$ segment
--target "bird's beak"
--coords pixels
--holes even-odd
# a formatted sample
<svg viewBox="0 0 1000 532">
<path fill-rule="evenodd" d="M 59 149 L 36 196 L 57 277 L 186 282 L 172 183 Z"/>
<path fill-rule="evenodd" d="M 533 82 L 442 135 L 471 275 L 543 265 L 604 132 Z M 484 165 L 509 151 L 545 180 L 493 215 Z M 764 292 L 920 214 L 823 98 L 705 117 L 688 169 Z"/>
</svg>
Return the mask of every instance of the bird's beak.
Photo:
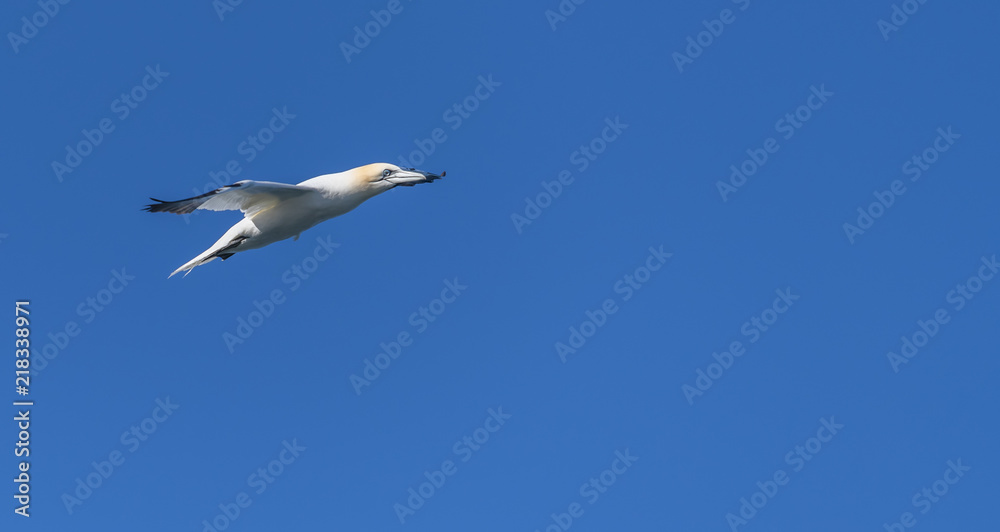
<svg viewBox="0 0 1000 532">
<path fill-rule="evenodd" d="M 421 183 L 428 183 L 446 176 L 446 172 L 438 174 L 411 169 L 402 169 L 389 175 L 385 180 L 395 185 L 410 186 Z"/>
</svg>

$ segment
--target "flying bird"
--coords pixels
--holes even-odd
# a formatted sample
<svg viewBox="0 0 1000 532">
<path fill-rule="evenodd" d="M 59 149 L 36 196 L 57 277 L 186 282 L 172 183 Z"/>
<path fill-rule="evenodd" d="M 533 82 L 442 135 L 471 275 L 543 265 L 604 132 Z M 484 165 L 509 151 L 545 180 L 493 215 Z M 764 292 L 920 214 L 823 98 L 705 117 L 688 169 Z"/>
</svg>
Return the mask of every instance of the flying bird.
<svg viewBox="0 0 1000 532">
<path fill-rule="evenodd" d="M 298 239 L 300 233 L 324 221 L 350 212 L 365 201 L 397 186 L 408 186 L 432 182 L 445 176 L 445 172 L 435 174 L 385 163 L 374 163 L 343 172 L 318 176 L 294 185 L 274 182 L 243 180 L 194 197 L 177 201 L 166 201 L 150 198 L 157 203 L 147 205 L 143 211 L 187 214 L 199 209 L 216 211 L 241 210 L 245 217 L 233 226 L 212 246 L 170 274 L 168 278 L 180 272 L 190 273 L 193 268 L 219 258 L 225 260 L 237 253 L 263 247 L 288 238 Z"/>
</svg>

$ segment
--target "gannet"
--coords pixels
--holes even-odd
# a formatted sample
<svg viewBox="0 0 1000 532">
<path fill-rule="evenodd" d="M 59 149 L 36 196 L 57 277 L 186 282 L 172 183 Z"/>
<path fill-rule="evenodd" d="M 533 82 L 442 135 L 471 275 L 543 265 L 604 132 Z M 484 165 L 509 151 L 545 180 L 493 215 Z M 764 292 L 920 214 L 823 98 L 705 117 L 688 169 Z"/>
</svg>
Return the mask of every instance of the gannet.
<svg viewBox="0 0 1000 532">
<path fill-rule="evenodd" d="M 445 172 L 435 174 L 385 163 L 374 163 L 343 172 L 318 176 L 294 185 L 274 182 L 243 180 L 194 197 L 177 201 L 165 201 L 150 197 L 156 203 L 148 205 L 142 210 L 149 212 L 164 212 L 187 214 L 199 209 L 216 211 L 241 210 L 245 217 L 233 226 L 212 246 L 170 274 L 168 278 L 182 271 L 187 275 L 195 267 L 219 258 L 226 260 L 236 253 L 259 248 L 290 238 L 298 239 L 300 233 L 326 220 L 348 213 L 367 200 L 392 188 L 432 182 L 445 176 Z"/>
</svg>

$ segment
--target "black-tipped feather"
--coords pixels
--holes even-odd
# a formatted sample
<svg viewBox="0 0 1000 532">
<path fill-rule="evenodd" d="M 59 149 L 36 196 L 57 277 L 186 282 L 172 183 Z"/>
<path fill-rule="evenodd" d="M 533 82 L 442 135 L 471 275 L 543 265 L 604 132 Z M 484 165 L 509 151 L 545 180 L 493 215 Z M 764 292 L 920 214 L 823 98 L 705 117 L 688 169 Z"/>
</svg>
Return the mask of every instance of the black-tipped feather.
<svg viewBox="0 0 1000 532">
<path fill-rule="evenodd" d="M 151 212 L 166 212 L 180 214 L 188 214 L 198 209 L 198 207 L 210 198 L 229 189 L 242 186 L 241 183 L 233 183 L 198 196 L 176 201 L 167 201 L 151 198 L 150 199 L 159 203 L 146 205 L 142 211 Z"/>
</svg>

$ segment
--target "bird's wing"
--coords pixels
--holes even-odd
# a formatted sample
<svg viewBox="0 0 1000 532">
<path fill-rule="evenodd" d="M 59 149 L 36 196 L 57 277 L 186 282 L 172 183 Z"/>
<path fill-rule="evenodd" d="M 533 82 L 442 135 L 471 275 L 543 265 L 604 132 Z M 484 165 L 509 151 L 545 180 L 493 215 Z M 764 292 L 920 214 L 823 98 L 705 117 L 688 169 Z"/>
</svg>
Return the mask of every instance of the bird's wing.
<svg viewBox="0 0 1000 532">
<path fill-rule="evenodd" d="M 166 201 L 150 198 L 158 203 L 148 205 L 143 209 L 148 212 L 167 212 L 179 214 L 187 214 L 199 209 L 216 211 L 239 210 L 249 217 L 282 201 L 310 194 L 319 194 L 315 189 L 283 183 L 243 180 L 194 197 L 177 201 Z"/>
</svg>

